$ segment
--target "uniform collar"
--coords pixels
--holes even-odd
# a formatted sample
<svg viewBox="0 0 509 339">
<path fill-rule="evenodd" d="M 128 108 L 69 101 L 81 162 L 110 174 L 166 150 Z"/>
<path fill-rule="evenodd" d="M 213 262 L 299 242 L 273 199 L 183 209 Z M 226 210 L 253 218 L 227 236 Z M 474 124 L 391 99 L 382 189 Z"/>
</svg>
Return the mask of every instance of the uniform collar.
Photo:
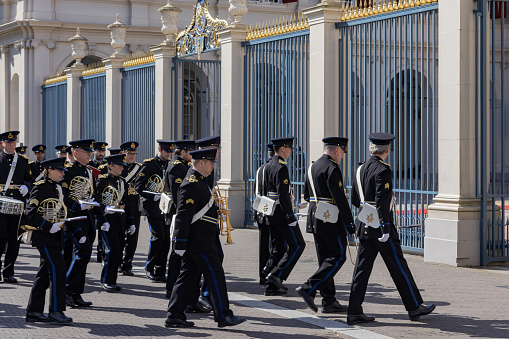
<svg viewBox="0 0 509 339">
<path fill-rule="evenodd" d="M 193 174 L 196 179 L 205 181 L 205 177 L 199 172 L 193 168 L 191 168 L 191 173 L 190 173 L 192 176 Z"/>
<path fill-rule="evenodd" d="M 12 153 L 13 154 L 8 154 L 5 150 L 4 148 L 3 153 L 4 155 L 8 157 L 13 157 L 16 152 Z"/>
<path fill-rule="evenodd" d="M 75 160 L 74 159 L 73 164 L 79 167 L 84 167 L 84 165 L 82 165 L 79 161 Z"/>
<path fill-rule="evenodd" d="M 47 183 L 57 183 L 55 181 L 47 177 L 45 179 L 46 184 Z"/>
<path fill-rule="evenodd" d="M 273 158 L 273 160 L 274 160 L 280 163 L 281 164 L 287 165 L 287 161 L 280 156 L 279 155 L 275 155 Z"/>
<path fill-rule="evenodd" d="M 379 161 L 382 160 L 379 156 L 375 155 L 371 155 L 370 159 L 375 161 Z"/>
</svg>

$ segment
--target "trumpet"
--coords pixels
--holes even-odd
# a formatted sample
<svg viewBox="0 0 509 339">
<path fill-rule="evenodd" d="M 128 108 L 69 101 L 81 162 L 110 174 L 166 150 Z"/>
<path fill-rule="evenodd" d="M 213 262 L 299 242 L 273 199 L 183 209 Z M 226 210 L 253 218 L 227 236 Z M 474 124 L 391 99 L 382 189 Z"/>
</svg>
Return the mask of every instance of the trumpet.
<svg viewBox="0 0 509 339">
<path fill-rule="evenodd" d="M 220 221 L 220 231 L 221 235 L 226 235 L 227 239 L 226 244 L 234 244 L 231 237 L 231 231 L 235 230 L 231 225 L 229 219 L 228 199 L 226 197 L 222 198 L 218 185 L 214 190 L 214 196 L 215 202 L 218 207 L 218 213 L 221 215 L 219 219 Z M 226 216 L 225 220 L 223 220 L 222 215 Z"/>
</svg>

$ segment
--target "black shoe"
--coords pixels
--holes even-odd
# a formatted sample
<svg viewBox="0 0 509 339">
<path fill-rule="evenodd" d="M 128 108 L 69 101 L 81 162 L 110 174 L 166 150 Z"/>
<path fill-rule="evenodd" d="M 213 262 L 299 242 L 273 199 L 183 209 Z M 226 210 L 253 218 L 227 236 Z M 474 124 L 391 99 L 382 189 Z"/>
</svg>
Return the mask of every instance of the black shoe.
<svg viewBox="0 0 509 339">
<path fill-rule="evenodd" d="M 341 305 L 337 300 L 332 304 L 327 306 L 323 306 L 321 310 L 322 313 L 338 313 L 345 312 L 348 310 L 348 306 L 346 305 Z"/>
<path fill-rule="evenodd" d="M 288 290 L 288 287 L 283 284 L 282 280 L 278 277 L 271 273 L 267 275 L 267 281 L 271 282 L 273 284 L 278 288 L 284 290 Z"/>
<path fill-rule="evenodd" d="M 62 312 L 50 312 L 48 315 L 51 322 L 59 324 L 66 324 L 71 323 L 73 322 L 72 318 L 65 316 L 66 315 Z"/>
<path fill-rule="evenodd" d="M 79 307 L 88 307 L 92 305 L 92 302 L 88 302 L 84 301 L 81 295 L 74 295 L 73 298 L 74 303 Z"/>
<path fill-rule="evenodd" d="M 156 278 L 155 278 L 154 274 L 146 270 L 145 269 L 145 273 L 148 278 L 153 281 L 155 281 Z"/>
<path fill-rule="evenodd" d="M 296 292 L 301 296 L 307 305 L 312 311 L 317 312 L 318 310 L 318 308 L 314 302 L 314 298 L 309 295 L 302 287 L 298 287 L 297 289 L 296 287 Z"/>
<path fill-rule="evenodd" d="M 122 266 L 118 266 L 117 271 L 118 273 L 122 273 L 123 271 L 124 270 L 120 267 Z"/>
<path fill-rule="evenodd" d="M 166 278 L 165 276 L 159 275 L 154 275 L 154 279 L 153 280 L 157 282 L 163 282 L 165 283 L 167 279 Z"/>
<path fill-rule="evenodd" d="M 211 304 L 207 298 L 202 296 L 199 296 L 197 303 L 197 307 L 198 306 L 204 309 L 208 310 L 208 312 L 212 311 L 213 308 Z"/>
<path fill-rule="evenodd" d="M 26 315 L 26 322 L 49 322 L 52 320 L 41 313 L 35 312 L 27 312 Z"/>
<path fill-rule="evenodd" d="M 347 317 L 347 321 L 348 325 L 352 325 L 362 323 L 374 322 L 375 321 L 375 317 L 367 316 L 365 314 L 362 314 L 358 315 L 348 315 Z"/>
<path fill-rule="evenodd" d="M 264 295 L 267 296 L 284 296 L 287 294 L 287 290 L 275 288 L 276 287 L 267 287 L 265 290 Z"/>
<path fill-rule="evenodd" d="M 121 287 L 117 285 L 114 285 L 101 283 L 102 288 L 107 292 L 114 293 L 119 292 L 121 291 Z"/>
<path fill-rule="evenodd" d="M 4 279 L 4 283 L 18 283 L 17 279 L 12 275 L 8 275 L 10 276 L 4 276 L 3 279 Z"/>
<path fill-rule="evenodd" d="M 187 320 L 175 319 L 167 318 L 165 321 L 165 327 L 178 328 L 185 328 L 192 327 L 195 325 L 194 322 L 186 321 Z"/>
<path fill-rule="evenodd" d="M 416 321 L 417 320 L 422 316 L 430 314 L 436 307 L 434 304 L 425 305 L 421 304 L 416 310 L 410 311 L 408 312 L 410 320 L 412 321 Z"/>
<path fill-rule="evenodd" d="M 228 316 L 226 317 L 222 320 L 218 322 L 218 327 L 222 328 L 223 327 L 231 326 L 235 326 L 245 321 L 245 319 L 240 317 L 238 317 L 231 315 L 233 316 Z"/>
<path fill-rule="evenodd" d="M 134 272 L 133 274 L 132 270 L 128 269 L 123 269 L 125 270 L 122 270 L 123 275 L 128 276 L 134 276 Z"/>
<path fill-rule="evenodd" d="M 70 295 L 66 295 L 66 305 L 72 308 L 74 308 L 78 306 L 74 301 L 73 297 Z"/>
</svg>

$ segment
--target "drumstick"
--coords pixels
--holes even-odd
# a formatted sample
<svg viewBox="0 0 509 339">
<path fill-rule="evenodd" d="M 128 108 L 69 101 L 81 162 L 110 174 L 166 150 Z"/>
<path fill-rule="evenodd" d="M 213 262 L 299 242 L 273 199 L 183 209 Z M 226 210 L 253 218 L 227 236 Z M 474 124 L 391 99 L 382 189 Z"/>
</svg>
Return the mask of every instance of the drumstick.
<svg viewBox="0 0 509 339">
<path fill-rule="evenodd" d="M 70 222 L 74 221 L 83 220 L 87 219 L 87 216 L 77 216 L 79 217 L 75 217 L 62 219 L 63 222 Z"/>
</svg>

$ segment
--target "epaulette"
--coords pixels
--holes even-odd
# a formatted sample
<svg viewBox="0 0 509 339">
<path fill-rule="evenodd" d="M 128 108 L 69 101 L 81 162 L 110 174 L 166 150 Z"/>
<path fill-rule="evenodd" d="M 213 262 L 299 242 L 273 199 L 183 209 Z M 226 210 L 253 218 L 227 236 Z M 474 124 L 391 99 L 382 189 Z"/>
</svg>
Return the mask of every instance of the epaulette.
<svg viewBox="0 0 509 339">
<path fill-rule="evenodd" d="M 39 185 L 44 183 L 46 181 L 42 180 L 40 180 L 36 182 L 35 181 L 34 185 Z"/>
<path fill-rule="evenodd" d="M 66 163 L 65 166 L 67 168 L 69 168 L 73 166 L 73 163 Z"/>
<path fill-rule="evenodd" d="M 379 160 L 381 163 L 385 165 L 390 167 L 390 164 L 387 163 L 382 160 Z"/>
<path fill-rule="evenodd" d="M 149 162 L 154 160 L 154 158 L 148 158 L 150 159 L 146 159 L 145 158 L 144 163 Z"/>
<path fill-rule="evenodd" d="M 101 174 L 97 177 L 103 179 L 101 178 L 105 178 L 109 175 L 107 174 Z"/>
<path fill-rule="evenodd" d="M 283 160 L 279 159 L 279 163 L 285 165 L 287 165 L 287 162 Z"/>
<path fill-rule="evenodd" d="M 139 163 L 136 162 L 137 165 L 142 166 L 142 165 L 143 164 Z"/>
<path fill-rule="evenodd" d="M 102 169 L 106 167 L 108 165 L 106 164 L 101 164 L 98 168 L 98 169 Z"/>
<path fill-rule="evenodd" d="M 329 160 L 338 165 L 339 165 L 335 160 L 331 159 Z"/>
<path fill-rule="evenodd" d="M 20 154 L 19 155 L 19 156 L 27 160 L 29 160 L 29 159 L 26 155 Z"/>
<path fill-rule="evenodd" d="M 196 175 L 189 175 L 191 176 L 184 178 L 187 180 L 191 183 L 193 183 L 198 182 L 198 181 L 195 176 Z"/>
<path fill-rule="evenodd" d="M 30 165 L 34 163 L 34 161 L 29 161 L 29 163 Z"/>
<path fill-rule="evenodd" d="M 171 163 L 175 165 L 182 163 L 180 162 L 182 161 L 177 160 L 176 160 Z"/>
</svg>

